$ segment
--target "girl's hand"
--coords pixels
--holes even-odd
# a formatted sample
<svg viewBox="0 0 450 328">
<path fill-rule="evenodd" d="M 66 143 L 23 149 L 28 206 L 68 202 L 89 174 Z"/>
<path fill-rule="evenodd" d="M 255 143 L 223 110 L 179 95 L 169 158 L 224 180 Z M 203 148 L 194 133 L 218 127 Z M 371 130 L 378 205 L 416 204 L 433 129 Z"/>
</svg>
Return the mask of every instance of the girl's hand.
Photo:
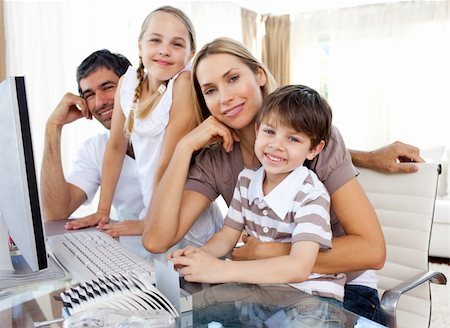
<svg viewBox="0 0 450 328">
<path fill-rule="evenodd" d="M 99 210 L 95 213 L 87 216 L 83 218 L 72 220 L 66 223 L 65 225 L 65 229 L 70 230 L 75 230 L 87 227 L 94 226 L 98 224 L 105 224 L 109 222 L 109 212 L 101 210 Z"/>
<path fill-rule="evenodd" d="M 190 147 L 192 151 L 196 151 L 209 145 L 219 141 L 223 142 L 223 146 L 226 152 L 230 152 L 233 148 L 233 144 L 235 141 L 239 141 L 239 139 L 235 132 L 212 116 L 210 116 L 198 126 L 188 134 L 180 141 L 185 145 Z"/>
<path fill-rule="evenodd" d="M 220 260 L 204 250 L 197 248 L 191 248 L 189 252 L 185 252 L 183 256 L 174 257 L 170 260 L 174 263 L 174 267 L 183 275 L 185 280 L 191 282 L 218 283 L 224 282 L 222 275 L 224 271 L 223 267 L 225 263 L 225 261 Z"/>
<path fill-rule="evenodd" d="M 143 234 L 144 226 L 144 220 L 125 220 L 120 222 L 114 223 L 104 223 L 100 222 L 96 228 L 100 230 L 104 230 L 108 234 L 113 237 L 122 236 L 138 236 Z"/>
</svg>

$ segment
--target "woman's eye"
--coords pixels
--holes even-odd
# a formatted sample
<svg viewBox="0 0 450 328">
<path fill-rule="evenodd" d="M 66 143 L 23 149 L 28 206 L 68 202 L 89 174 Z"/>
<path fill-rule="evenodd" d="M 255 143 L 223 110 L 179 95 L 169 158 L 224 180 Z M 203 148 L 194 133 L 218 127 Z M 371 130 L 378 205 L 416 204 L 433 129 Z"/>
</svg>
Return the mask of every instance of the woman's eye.
<svg viewBox="0 0 450 328">
<path fill-rule="evenodd" d="M 207 89 L 202 93 L 205 95 L 212 95 L 214 93 L 215 89 L 209 88 L 211 89 Z"/>
<path fill-rule="evenodd" d="M 234 75 L 230 77 L 230 81 L 232 82 L 236 82 L 239 78 L 239 76 L 238 75 Z"/>
</svg>

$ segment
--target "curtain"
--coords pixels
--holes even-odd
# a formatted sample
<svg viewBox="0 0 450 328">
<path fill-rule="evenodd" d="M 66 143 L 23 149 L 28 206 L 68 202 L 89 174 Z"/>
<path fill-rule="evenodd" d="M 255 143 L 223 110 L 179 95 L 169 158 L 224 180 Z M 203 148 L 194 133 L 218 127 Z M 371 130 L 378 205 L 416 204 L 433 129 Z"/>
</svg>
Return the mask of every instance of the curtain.
<svg viewBox="0 0 450 328">
<path fill-rule="evenodd" d="M 290 19 L 289 15 L 278 16 L 264 15 L 265 27 L 265 35 L 262 44 L 262 60 L 274 76 L 279 85 L 285 85 L 290 83 L 290 28 Z"/>
<path fill-rule="evenodd" d="M 416 145 L 422 148 L 440 144 L 450 148 L 450 54 L 449 1 L 404 1 L 294 15 L 292 37 L 296 45 L 292 48 L 292 82 L 309 85 L 326 96 L 333 110 L 333 121 L 343 135 L 348 147 L 359 149 L 373 149 L 397 140 Z"/>
<path fill-rule="evenodd" d="M 6 77 L 5 60 L 5 47 L 6 47 L 4 35 L 4 29 L 3 0 L 0 0 L 0 81 L 4 79 Z"/>
<path fill-rule="evenodd" d="M 256 22 L 257 18 L 257 14 L 251 10 L 241 9 L 242 29 L 243 39 L 243 43 L 249 48 L 252 53 L 256 55 L 257 51 L 257 24 Z"/>
</svg>

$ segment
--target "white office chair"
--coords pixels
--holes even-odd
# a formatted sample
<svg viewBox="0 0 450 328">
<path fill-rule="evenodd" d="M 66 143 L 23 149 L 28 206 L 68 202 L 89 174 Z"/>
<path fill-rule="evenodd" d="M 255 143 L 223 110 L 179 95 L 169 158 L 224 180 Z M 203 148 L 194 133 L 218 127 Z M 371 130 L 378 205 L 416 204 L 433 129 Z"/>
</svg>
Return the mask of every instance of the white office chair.
<svg viewBox="0 0 450 328">
<path fill-rule="evenodd" d="M 385 266 L 377 272 L 378 280 L 378 291 L 381 298 L 381 305 L 388 327 L 428 327 L 430 323 L 431 311 L 431 297 L 429 281 L 440 284 L 446 284 L 446 278 L 442 273 L 429 271 L 428 259 L 431 231 L 438 178 L 441 168 L 440 164 L 432 163 L 420 163 L 418 172 L 406 174 L 392 174 L 380 173 L 369 169 L 359 168 L 360 172 L 358 179 L 368 196 L 375 209 L 384 234 L 387 250 L 387 256 Z"/>
</svg>

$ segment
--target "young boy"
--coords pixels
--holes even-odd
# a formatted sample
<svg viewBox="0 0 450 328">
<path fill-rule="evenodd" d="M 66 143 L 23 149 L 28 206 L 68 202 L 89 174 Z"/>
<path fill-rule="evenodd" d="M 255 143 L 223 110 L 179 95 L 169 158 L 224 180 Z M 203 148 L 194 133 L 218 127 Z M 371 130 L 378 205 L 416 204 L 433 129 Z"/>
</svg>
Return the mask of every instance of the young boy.
<svg viewBox="0 0 450 328">
<path fill-rule="evenodd" d="M 331 248 L 330 210 L 330 196 L 313 171 L 303 166 L 304 160 L 312 160 L 325 146 L 330 134 L 332 115 L 329 105 L 317 92 L 305 86 L 291 85 L 279 88 L 266 98 L 256 121 L 257 134 L 254 151 L 262 167 L 256 171 L 245 169 L 239 175 L 231 204 L 222 229 L 217 233 L 200 249 L 191 247 L 173 252 L 169 257 L 188 281 L 215 283 L 227 282 L 260 283 L 292 283 L 297 288 L 306 292 L 342 302 L 344 292 L 345 274 L 327 275 L 311 273 L 319 251 Z M 292 247 L 289 255 L 253 261 L 224 261 L 217 259 L 231 252 L 244 229 L 247 233 L 263 242 L 291 242 Z"/>
</svg>

